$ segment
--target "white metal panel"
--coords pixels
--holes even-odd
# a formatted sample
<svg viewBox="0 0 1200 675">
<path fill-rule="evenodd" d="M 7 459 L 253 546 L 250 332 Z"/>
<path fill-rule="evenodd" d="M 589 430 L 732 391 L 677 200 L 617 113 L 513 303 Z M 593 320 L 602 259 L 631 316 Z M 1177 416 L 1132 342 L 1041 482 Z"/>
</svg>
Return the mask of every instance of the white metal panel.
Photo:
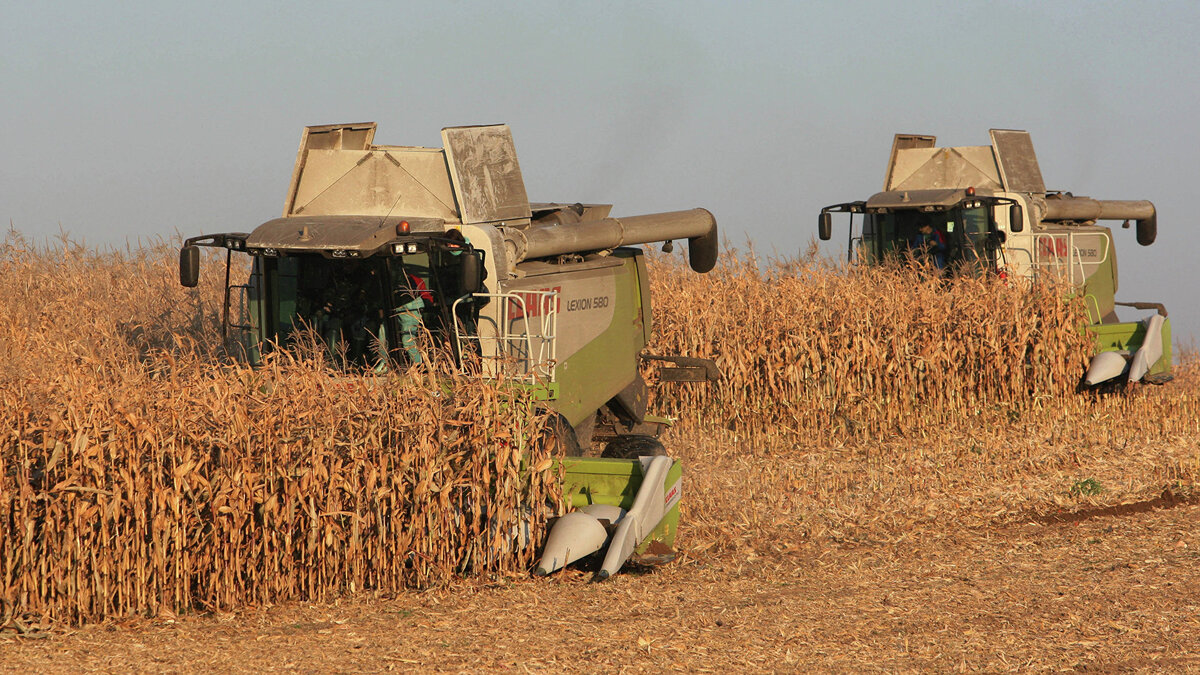
<svg viewBox="0 0 1200 675">
<path fill-rule="evenodd" d="M 929 189 L 960 189 L 968 187 L 997 190 L 1002 188 L 991 146 L 965 146 L 950 148 L 918 148 L 897 150 L 894 164 L 890 177 L 889 191 Z"/>
<path fill-rule="evenodd" d="M 454 127 L 443 129 L 442 133 L 446 156 L 463 223 L 485 223 L 528 219 L 532 215 L 510 129 L 506 124 L 490 126 Z"/>
<path fill-rule="evenodd" d="M 991 129 L 990 133 L 1004 188 L 1009 191 L 1042 194 L 1046 192 L 1044 182 L 1029 132 L 1017 130 Z"/>
<path fill-rule="evenodd" d="M 291 215 L 392 215 L 419 218 L 437 218 L 449 221 L 457 220 L 451 187 L 443 153 L 440 149 L 378 147 L 371 150 L 309 150 L 298 181 Z"/>
</svg>

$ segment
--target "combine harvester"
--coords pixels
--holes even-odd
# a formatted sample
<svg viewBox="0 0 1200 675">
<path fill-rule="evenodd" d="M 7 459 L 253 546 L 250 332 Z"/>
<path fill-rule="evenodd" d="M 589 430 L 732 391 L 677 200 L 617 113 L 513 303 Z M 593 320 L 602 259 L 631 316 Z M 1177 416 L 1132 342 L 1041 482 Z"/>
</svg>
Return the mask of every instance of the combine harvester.
<svg viewBox="0 0 1200 675">
<path fill-rule="evenodd" d="M 225 334 L 227 346 L 253 365 L 261 362 L 264 353 L 308 330 L 325 342 L 335 368 L 362 378 L 398 369 L 428 357 L 426 338 L 436 342 L 474 373 L 530 387 L 555 415 L 557 435 L 566 446 L 564 495 L 573 509 L 552 528 L 538 572 L 546 574 L 608 547 L 599 577 L 613 575 L 629 558 L 647 564 L 669 560 L 679 518 L 681 470 L 656 439 L 668 421 L 647 414 L 647 387 L 638 369 L 641 358 L 673 362 L 662 369 L 663 381 L 708 381 L 716 377 L 716 365 L 704 360 L 642 354 L 651 336 L 651 292 L 642 250 L 631 245 L 687 239 L 690 267 L 701 273 L 711 270 L 717 258 L 717 228 L 713 216 L 704 209 L 610 219 L 610 205 L 529 203 L 510 131 L 506 125 L 449 128 L 442 130 L 443 148 L 374 145 L 375 123 L 308 127 L 304 132 L 282 218 L 270 220 L 249 233 L 213 234 L 187 239 L 180 253 L 180 283 L 197 285 L 201 246 L 226 248 Z M 247 283 L 230 282 L 229 262 L 234 251 L 251 256 L 251 274 Z"/>
<path fill-rule="evenodd" d="M 1029 134 L 1023 130 L 990 130 L 992 145 L 938 148 L 934 136 L 896 134 L 882 191 L 868 200 L 823 207 L 819 217 L 819 236 L 823 241 L 832 238 L 832 212 L 850 212 L 849 260 L 871 265 L 891 257 L 921 256 L 946 271 L 1004 275 L 1015 278 L 1064 280 L 1084 296 L 1091 330 L 1098 348 L 1082 381 L 1087 387 L 1115 381 L 1163 383 L 1171 379 L 1171 338 L 1166 309 L 1159 303 L 1116 303 L 1117 277 L 1116 253 L 1111 229 L 1096 223 L 1101 220 L 1136 221 L 1136 241 L 1146 247 L 1156 239 L 1156 212 L 1152 202 L 1097 200 L 1061 192 L 1047 192 Z M 1156 312 L 1138 321 L 1121 321 L 1115 312 L 1117 305 Z M 858 230 L 852 214 L 862 214 Z"/>
</svg>

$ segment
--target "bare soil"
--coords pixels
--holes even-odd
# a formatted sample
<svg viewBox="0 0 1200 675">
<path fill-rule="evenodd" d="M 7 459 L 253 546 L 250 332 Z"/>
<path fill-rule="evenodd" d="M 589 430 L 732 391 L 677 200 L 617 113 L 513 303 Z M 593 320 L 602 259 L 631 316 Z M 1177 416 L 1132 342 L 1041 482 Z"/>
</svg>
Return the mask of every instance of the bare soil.
<svg viewBox="0 0 1200 675">
<path fill-rule="evenodd" d="M 598 672 L 641 671 L 973 671 L 1200 672 L 1200 506 L 1188 499 L 1160 495 L 1132 504 L 1058 512 L 973 527 L 934 524 L 883 539 L 856 543 L 775 542 L 755 549 L 689 556 L 656 570 L 622 574 L 601 584 L 574 570 L 550 578 L 478 582 L 391 598 L 358 597 L 318 606 L 292 604 L 210 616 L 166 617 L 25 636 L 0 633 L 0 672 L 329 672 L 535 670 Z"/>
</svg>

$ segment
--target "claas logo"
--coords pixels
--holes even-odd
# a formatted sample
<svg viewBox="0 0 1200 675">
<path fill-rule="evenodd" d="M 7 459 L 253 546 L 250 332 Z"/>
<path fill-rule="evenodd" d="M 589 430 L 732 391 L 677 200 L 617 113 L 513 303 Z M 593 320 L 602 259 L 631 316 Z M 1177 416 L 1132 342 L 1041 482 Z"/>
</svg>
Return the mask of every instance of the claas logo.
<svg viewBox="0 0 1200 675">
<path fill-rule="evenodd" d="M 1068 245 L 1066 240 L 1061 238 L 1050 238 L 1044 237 L 1039 239 L 1038 250 L 1040 257 L 1049 258 L 1058 258 L 1067 257 L 1068 253 Z"/>
<path fill-rule="evenodd" d="M 509 299 L 509 315 L 512 319 L 531 318 L 541 316 L 548 311 L 552 302 L 556 313 L 560 308 L 561 286 L 539 289 L 534 292 L 515 291 Z M 547 292 L 553 292 L 555 295 L 546 295 Z"/>
</svg>

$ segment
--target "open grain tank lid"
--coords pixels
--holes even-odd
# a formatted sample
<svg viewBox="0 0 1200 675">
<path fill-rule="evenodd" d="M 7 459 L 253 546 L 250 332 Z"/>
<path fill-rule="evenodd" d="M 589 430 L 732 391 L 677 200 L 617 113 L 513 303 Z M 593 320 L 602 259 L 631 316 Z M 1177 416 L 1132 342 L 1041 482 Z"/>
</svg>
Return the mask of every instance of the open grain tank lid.
<svg viewBox="0 0 1200 675">
<path fill-rule="evenodd" d="M 509 126 L 505 125 L 454 127 L 442 129 L 444 148 L 374 145 L 375 122 L 306 127 L 302 138 L 283 215 L 287 218 L 302 216 L 398 216 L 468 223 L 527 223 L 531 213 Z"/>
<path fill-rule="evenodd" d="M 1029 133 L 1025 131 L 992 129 L 990 133 L 992 146 L 965 146 L 942 148 L 935 147 L 936 136 L 896 134 L 885 178 L 884 191 L 914 190 L 961 189 L 968 187 L 989 190 L 1045 194 L 1045 187 Z"/>
</svg>

